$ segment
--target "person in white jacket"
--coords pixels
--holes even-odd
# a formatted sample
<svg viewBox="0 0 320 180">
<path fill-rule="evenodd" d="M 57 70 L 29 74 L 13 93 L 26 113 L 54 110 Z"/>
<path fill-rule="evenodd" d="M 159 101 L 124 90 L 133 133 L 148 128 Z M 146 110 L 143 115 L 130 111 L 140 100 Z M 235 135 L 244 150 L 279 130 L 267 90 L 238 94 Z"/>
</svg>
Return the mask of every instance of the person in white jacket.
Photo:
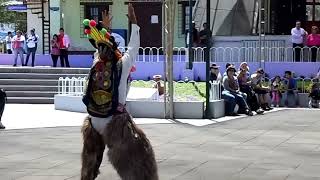
<svg viewBox="0 0 320 180">
<path fill-rule="evenodd" d="M 89 37 L 91 44 L 97 49 L 93 66 L 90 71 L 88 79 L 88 85 L 84 96 L 83 101 L 87 108 L 89 115 L 85 120 L 82 129 L 83 141 L 81 180 L 93 180 L 99 175 L 99 168 L 103 158 L 103 154 L 106 145 L 108 148 L 108 154 L 109 160 L 120 176 L 124 180 L 158 180 L 158 175 L 154 152 L 150 143 L 143 131 L 137 127 L 129 113 L 126 110 L 125 106 L 127 94 L 129 74 L 134 63 L 135 58 L 138 54 L 140 43 L 139 27 L 137 23 L 133 6 L 129 4 L 128 13 L 128 17 L 131 23 L 131 36 L 127 51 L 122 56 L 113 37 L 105 30 L 109 28 L 111 19 L 105 11 L 103 14 L 103 20 L 101 23 L 106 29 L 100 27 L 95 21 L 84 20 L 85 30 Z"/>
</svg>

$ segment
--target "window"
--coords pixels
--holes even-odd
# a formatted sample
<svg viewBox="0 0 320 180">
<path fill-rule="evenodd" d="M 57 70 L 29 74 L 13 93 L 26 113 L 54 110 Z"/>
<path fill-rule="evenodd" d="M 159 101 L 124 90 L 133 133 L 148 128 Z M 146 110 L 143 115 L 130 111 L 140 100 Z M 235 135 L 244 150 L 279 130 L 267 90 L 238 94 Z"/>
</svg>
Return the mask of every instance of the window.
<svg viewBox="0 0 320 180">
<path fill-rule="evenodd" d="M 320 10 L 320 0 L 307 0 L 306 11 L 307 21 L 320 21 L 320 14 L 319 16 Z"/>
<path fill-rule="evenodd" d="M 178 22 L 182 24 L 181 27 L 182 27 L 181 30 L 181 34 L 185 34 L 187 32 L 185 31 L 189 29 L 189 10 L 190 4 L 189 6 L 189 1 L 180 1 L 179 4 L 181 4 L 181 9 L 182 9 L 181 11 L 182 17 L 180 22 Z M 193 1 L 192 6 L 194 6 L 195 2 L 196 1 Z"/>
<path fill-rule="evenodd" d="M 109 11 L 109 5 L 101 5 L 93 4 L 89 4 L 84 6 L 85 10 L 84 9 L 85 14 L 85 18 L 88 19 L 92 19 L 96 21 L 97 22 L 102 20 L 102 15 L 101 15 L 104 10 Z"/>
<path fill-rule="evenodd" d="M 80 37 L 85 38 L 86 36 L 84 33 L 84 27 L 82 23 L 84 19 L 92 19 L 98 22 L 102 20 L 102 13 L 104 10 L 111 11 L 111 8 L 112 2 L 108 0 L 81 0 L 80 3 Z"/>
</svg>

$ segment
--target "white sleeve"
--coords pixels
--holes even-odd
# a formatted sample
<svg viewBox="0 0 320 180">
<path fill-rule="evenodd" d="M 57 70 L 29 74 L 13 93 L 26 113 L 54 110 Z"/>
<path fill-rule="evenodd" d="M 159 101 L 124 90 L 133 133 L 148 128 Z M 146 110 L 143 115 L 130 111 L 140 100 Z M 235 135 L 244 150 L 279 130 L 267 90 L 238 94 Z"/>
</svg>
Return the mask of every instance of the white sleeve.
<svg viewBox="0 0 320 180">
<path fill-rule="evenodd" d="M 131 37 L 129 42 L 127 51 L 124 54 L 122 58 L 122 71 L 129 71 L 132 66 L 133 66 L 135 59 L 138 54 L 140 45 L 140 36 L 139 32 L 140 28 L 138 25 L 134 24 L 132 24 L 132 28 Z"/>
<path fill-rule="evenodd" d="M 294 27 L 291 31 L 291 35 L 295 38 L 300 38 L 301 36 L 301 34 L 299 34 L 295 33 L 295 29 Z"/>
</svg>

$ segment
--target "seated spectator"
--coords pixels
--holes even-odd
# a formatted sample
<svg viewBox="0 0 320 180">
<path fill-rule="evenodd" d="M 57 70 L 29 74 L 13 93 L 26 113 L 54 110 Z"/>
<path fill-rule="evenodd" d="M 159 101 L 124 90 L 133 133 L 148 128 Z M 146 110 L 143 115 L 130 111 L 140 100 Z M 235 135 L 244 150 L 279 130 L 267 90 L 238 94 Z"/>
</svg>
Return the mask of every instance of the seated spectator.
<svg viewBox="0 0 320 180">
<path fill-rule="evenodd" d="M 272 81 L 271 84 L 271 88 L 272 94 L 271 92 L 272 100 L 272 106 L 274 106 L 279 107 L 281 100 L 282 96 L 281 89 L 282 87 L 281 78 L 280 76 L 276 76 Z"/>
<path fill-rule="evenodd" d="M 290 105 L 289 100 L 288 98 L 293 96 L 294 100 L 294 106 L 296 106 L 298 101 L 298 97 L 297 84 L 296 80 L 294 79 L 291 71 L 286 71 L 285 74 L 285 82 L 284 80 L 285 86 L 285 91 L 284 95 L 285 105 L 288 107 Z"/>
<path fill-rule="evenodd" d="M 225 65 L 226 70 L 223 75 L 223 77 L 227 76 L 227 70 L 229 66 L 234 66 L 234 64 L 226 63 L 226 67 Z"/>
<path fill-rule="evenodd" d="M 319 108 L 320 98 L 320 83 L 318 79 L 315 81 L 313 81 L 313 82 L 310 94 L 309 93 L 310 100 L 309 104 L 310 108 Z"/>
<path fill-rule="evenodd" d="M 258 96 L 260 104 L 263 110 L 267 111 L 272 110 L 268 103 L 268 97 L 267 97 L 270 90 L 270 88 L 263 85 L 263 83 L 262 79 L 264 74 L 265 74 L 263 69 L 261 68 L 257 70 L 256 73 L 252 74 L 251 79 L 251 84 L 254 91 Z"/>
<path fill-rule="evenodd" d="M 220 72 L 219 69 L 220 66 L 215 65 L 217 64 L 212 64 L 210 67 L 210 81 L 217 81 L 222 82 L 222 77 Z"/>
<path fill-rule="evenodd" d="M 239 113 L 244 113 L 249 116 L 252 116 L 253 114 L 245 100 L 245 94 L 241 93 L 240 91 L 238 82 L 236 77 L 235 76 L 236 68 L 235 70 L 234 66 L 229 66 L 227 69 L 227 74 L 228 75 L 223 78 L 223 85 L 224 89 L 222 93 L 222 97 L 226 102 L 226 114 L 229 115 L 237 115 L 234 111 L 236 104 L 238 104 L 239 108 Z"/>
<path fill-rule="evenodd" d="M 238 79 L 240 90 L 241 92 L 246 94 L 247 95 L 247 99 L 246 100 L 251 110 L 256 112 L 258 114 L 262 114 L 265 112 L 261 109 L 256 96 L 251 86 L 251 84 L 249 76 L 248 67 L 244 67 L 240 65 L 240 70 L 237 77 Z"/>
<path fill-rule="evenodd" d="M 164 86 L 161 82 L 161 80 L 162 76 L 160 75 L 155 75 L 154 74 L 153 79 L 155 81 L 155 85 L 154 83 L 153 88 L 158 89 L 159 96 L 163 95 L 164 93 Z"/>
</svg>

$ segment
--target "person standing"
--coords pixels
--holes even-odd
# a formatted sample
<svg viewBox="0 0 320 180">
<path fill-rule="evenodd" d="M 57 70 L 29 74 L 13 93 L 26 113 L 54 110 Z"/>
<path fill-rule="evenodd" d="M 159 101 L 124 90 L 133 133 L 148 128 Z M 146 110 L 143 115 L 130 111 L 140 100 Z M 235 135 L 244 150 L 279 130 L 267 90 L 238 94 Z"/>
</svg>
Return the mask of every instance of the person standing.
<svg viewBox="0 0 320 180">
<path fill-rule="evenodd" d="M 294 61 L 296 62 L 300 62 L 301 58 L 301 49 L 302 49 L 304 45 L 303 45 L 305 38 L 308 34 L 302 27 L 301 29 L 301 21 L 296 21 L 296 27 L 291 29 L 291 35 L 293 47 L 293 53 Z"/>
<path fill-rule="evenodd" d="M 19 29 L 16 33 L 16 34 L 12 39 L 12 41 L 13 45 L 12 43 L 14 54 L 14 65 L 13 65 L 14 67 L 17 66 L 17 62 L 18 54 L 20 55 L 21 63 L 22 67 L 24 64 L 24 49 L 23 49 L 25 38 L 22 34 L 22 33 Z"/>
<path fill-rule="evenodd" d="M 39 36 L 35 34 L 35 29 L 31 29 L 30 31 L 30 35 L 28 35 L 28 37 L 26 41 L 27 43 L 27 54 L 25 66 L 29 65 L 28 64 L 29 58 L 31 53 L 32 55 L 32 67 L 34 67 L 35 58 L 35 54 L 37 49 L 37 45 L 39 37 Z"/>
<path fill-rule="evenodd" d="M 6 43 L 7 54 L 12 54 L 12 41 L 13 35 L 12 37 L 12 32 L 9 31 L 8 34 L 5 39 Z"/>
<path fill-rule="evenodd" d="M 312 62 L 316 62 L 317 60 L 317 53 L 320 46 L 320 35 L 318 33 L 318 27 L 316 26 L 312 26 L 312 32 L 309 36 L 308 34 L 307 41 L 307 45 L 311 50 L 311 60 Z"/>
<path fill-rule="evenodd" d="M 59 44 L 60 54 L 61 67 L 65 67 L 63 66 L 66 65 L 66 67 L 70 67 L 68 57 L 68 49 L 70 46 L 70 40 L 68 35 L 64 33 L 64 29 L 62 28 L 60 28 L 58 39 Z"/>
<path fill-rule="evenodd" d="M 206 47 L 208 42 L 210 42 L 212 37 L 212 32 L 208 26 L 207 27 L 207 23 L 204 23 L 203 26 L 203 30 L 201 30 L 199 34 L 200 40 L 200 46 L 202 47 Z"/>
<path fill-rule="evenodd" d="M 59 35 L 55 34 L 54 33 L 53 38 L 51 42 L 51 55 L 53 63 L 53 67 L 57 67 L 57 62 L 60 55 L 59 45 L 58 36 Z"/>
</svg>

